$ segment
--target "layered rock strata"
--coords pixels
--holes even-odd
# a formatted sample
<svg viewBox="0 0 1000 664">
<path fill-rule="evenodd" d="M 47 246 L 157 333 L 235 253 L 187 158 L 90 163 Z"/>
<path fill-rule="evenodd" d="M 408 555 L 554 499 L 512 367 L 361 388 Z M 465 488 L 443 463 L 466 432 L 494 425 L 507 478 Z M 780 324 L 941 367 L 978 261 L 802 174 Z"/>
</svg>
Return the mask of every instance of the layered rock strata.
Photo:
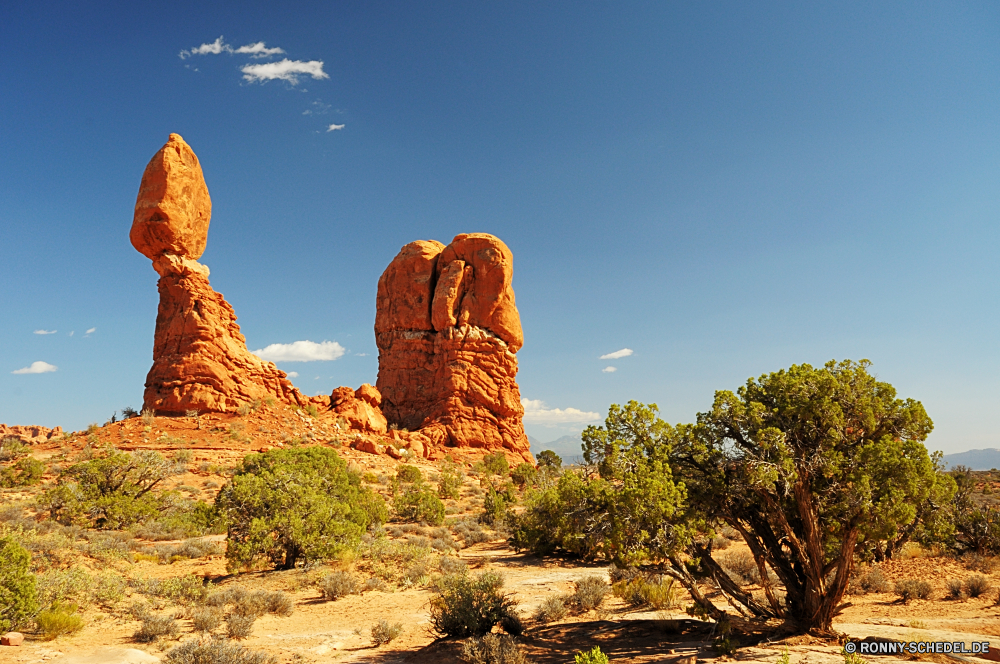
<svg viewBox="0 0 1000 664">
<path fill-rule="evenodd" d="M 515 354 L 523 344 L 523 334 L 512 288 L 513 258 L 508 246 L 491 234 L 459 234 L 447 247 L 436 241 L 417 241 L 404 246 L 379 279 L 375 328 L 379 357 L 378 389 L 382 396 L 381 408 L 389 423 L 411 430 L 418 430 L 436 446 L 462 447 L 504 450 L 530 460 L 529 446 L 522 424 L 523 410 L 516 381 L 517 361 Z"/>
<path fill-rule="evenodd" d="M 195 261 L 204 251 L 211 214 L 211 203 L 199 161 L 192 150 L 178 134 L 171 134 L 167 144 L 152 158 L 144 173 L 137 198 L 130 240 L 138 251 L 152 260 L 154 268 L 160 276 L 158 287 L 160 298 L 154 337 L 153 362 L 145 384 L 144 407 L 163 415 L 232 410 L 246 403 L 272 396 L 290 404 L 304 405 L 309 401 L 294 388 L 284 372 L 248 351 L 233 308 L 209 285 L 209 268 Z"/>
<path fill-rule="evenodd" d="M 52 429 L 46 427 L 30 425 L 16 425 L 8 426 L 4 424 L 0 424 L 0 440 L 10 437 L 17 438 L 23 443 L 32 444 L 48 442 L 51 439 L 60 437 L 64 434 L 62 428 L 58 426 Z"/>
</svg>

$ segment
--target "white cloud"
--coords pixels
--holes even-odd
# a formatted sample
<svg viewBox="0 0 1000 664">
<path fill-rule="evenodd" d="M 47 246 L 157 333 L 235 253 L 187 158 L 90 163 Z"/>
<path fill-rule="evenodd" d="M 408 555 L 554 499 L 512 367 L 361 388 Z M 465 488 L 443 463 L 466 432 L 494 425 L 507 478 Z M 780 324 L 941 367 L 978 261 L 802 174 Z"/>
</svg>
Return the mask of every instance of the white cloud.
<svg viewBox="0 0 1000 664">
<path fill-rule="evenodd" d="M 40 335 L 47 335 L 56 334 L 58 330 L 51 330 L 37 329 L 39 330 L 34 330 L 33 334 Z"/>
<path fill-rule="evenodd" d="M 72 336 L 71 337 L 75 335 L 75 331 L 70 331 L 72 332 L 68 333 L 68 336 Z"/>
<path fill-rule="evenodd" d="M 292 371 L 286 373 L 287 377 L 291 378 L 295 378 L 299 376 L 298 372 Z"/>
<path fill-rule="evenodd" d="M 341 130 L 346 126 L 343 124 L 338 125 L 336 124 L 330 124 L 327 130 L 327 132 L 331 132 L 337 130 Z"/>
<path fill-rule="evenodd" d="M 529 423 L 548 424 L 581 423 L 600 421 L 600 415 L 595 412 L 585 412 L 574 408 L 558 409 L 548 409 L 546 403 L 540 400 L 533 400 L 521 398 L 521 403 L 525 410 L 524 421 Z"/>
<path fill-rule="evenodd" d="M 632 355 L 634 351 L 627 348 L 623 348 L 623 349 L 610 353 L 600 356 L 599 360 L 600 359 L 604 360 L 611 359 L 618 359 Z"/>
<path fill-rule="evenodd" d="M 337 342 L 326 341 L 319 343 L 306 340 L 302 340 L 287 344 L 273 344 L 252 352 L 263 359 L 275 362 L 300 362 L 334 360 L 344 355 L 345 349 Z"/>
<path fill-rule="evenodd" d="M 315 79 L 325 79 L 330 77 L 323 70 L 323 62 L 316 60 L 308 61 L 290 60 L 286 58 L 277 62 L 245 65 L 241 70 L 244 79 L 250 82 L 262 82 L 277 79 L 286 81 L 292 85 L 296 85 L 299 81 L 298 75 L 308 75 Z"/>
<path fill-rule="evenodd" d="M 267 48 L 264 42 L 263 41 L 241 46 L 232 52 L 239 54 L 248 54 L 255 58 L 267 57 L 273 55 L 286 53 L 281 47 Z"/>
<path fill-rule="evenodd" d="M 617 368 L 613 366 L 608 366 L 603 369 L 602 368 L 602 372 L 607 373 L 612 373 L 618 370 L 617 369 Z"/>
<path fill-rule="evenodd" d="M 359 357 L 365 357 L 369 355 L 366 353 L 356 353 L 355 355 Z"/>
<path fill-rule="evenodd" d="M 222 35 L 214 43 L 205 43 L 190 50 L 181 50 L 178 56 L 182 59 L 195 55 L 219 54 L 225 52 L 233 53 L 232 47 L 224 43 Z"/>
<path fill-rule="evenodd" d="M 13 374 L 38 374 L 50 372 L 54 372 L 58 369 L 56 366 L 42 361 L 36 361 L 29 366 L 10 372 Z"/>
<path fill-rule="evenodd" d="M 95 332 L 97 328 L 95 327 L 91 328 L 90 328 L 84 333 L 87 335 L 89 335 Z"/>
</svg>

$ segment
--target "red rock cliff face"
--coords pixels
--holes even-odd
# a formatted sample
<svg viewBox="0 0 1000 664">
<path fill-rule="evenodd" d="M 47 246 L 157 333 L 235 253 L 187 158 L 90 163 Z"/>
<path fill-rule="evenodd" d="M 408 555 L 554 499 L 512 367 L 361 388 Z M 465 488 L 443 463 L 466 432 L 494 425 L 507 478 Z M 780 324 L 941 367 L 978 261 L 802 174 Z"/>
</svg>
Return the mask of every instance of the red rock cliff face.
<svg viewBox="0 0 1000 664">
<path fill-rule="evenodd" d="M 381 408 L 389 422 L 425 434 L 436 445 L 506 450 L 531 461 L 529 446 L 522 424 L 523 410 L 516 380 L 517 362 L 515 353 L 524 343 L 512 287 L 513 257 L 506 245 L 492 234 L 460 234 L 446 247 L 435 241 L 417 241 L 404 246 L 379 279 L 375 331 L 380 356 L 377 387 L 382 396 Z"/>
<path fill-rule="evenodd" d="M 209 285 L 209 268 L 194 261 L 204 252 L 211 213 L 211 203 L 197 156 L 178 134 L 171 134 L 168 142 L 153 158 L 145 170 L 137 199 L 130 238 L 134 247 L 152 260 L 154 268 L 160 276 L 158 287 L 160 298 L 154 338 L 153 365 L 147 376 L 143 406 L 159 414 L 183 414 L 188 411 L 229 411 L 253 400 L 272 396 L 288 403 L 305 405 L 308 400 L 293 387 L 285 373 L 249 352 L 232 307 Z"/>
</svg>

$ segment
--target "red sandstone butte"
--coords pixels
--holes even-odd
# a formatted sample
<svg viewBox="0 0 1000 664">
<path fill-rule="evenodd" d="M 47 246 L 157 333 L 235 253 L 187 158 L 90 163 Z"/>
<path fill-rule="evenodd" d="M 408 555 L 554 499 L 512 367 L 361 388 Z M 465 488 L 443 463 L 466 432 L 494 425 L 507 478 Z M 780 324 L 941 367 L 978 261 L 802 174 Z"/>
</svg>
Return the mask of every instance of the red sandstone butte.
<svg viewBox="0 0 1000 664">
<path fill-rule="evenodd" d="M 389 423 L 411 430 L 418 430 L 436 446 L 463 447 L 506 451 L 532 461 L 522 422 L 523 414 L 517 382 L 517 353 L 524 341 L 512 286 L 513 256 L 506 244 L 488 233 L 458 234 L 447 247 L 433 241 L 417 241 L 404 246 L 379 279 L 375 328 L 379 357 L 378 389 L 382 396 L 381 408 Z"/>
<path fill-rule="evenodd" d="M 138 194 L 130 239 L 137 250 L 153 260 L 153 266 L 159 275 L 158 288 L 160 297 L 154 337 L 153 362 L 145 384 L 144 407 L 158 414 L 177 415 L 189 412 L 226 412 L 257 399 L 273 396 L 287 403 L 303 406 L 309 401 L 295 389 L 284 372 L 248 351 L 233 308 L 208 284 L 209 268 L 195 261 L 204 252 L 211 213 L 211 203 L 198 158 L 178 134 L 171 134 L 168 143 L 154 156 L 145 170 Z"/>
</svg>

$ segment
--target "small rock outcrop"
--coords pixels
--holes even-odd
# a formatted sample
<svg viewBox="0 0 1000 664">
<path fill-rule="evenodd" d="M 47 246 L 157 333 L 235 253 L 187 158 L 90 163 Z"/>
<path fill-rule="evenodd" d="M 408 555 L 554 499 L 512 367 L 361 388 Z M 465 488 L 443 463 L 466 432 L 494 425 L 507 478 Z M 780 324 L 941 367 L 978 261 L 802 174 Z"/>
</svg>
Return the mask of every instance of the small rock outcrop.
<svg viewBox="0 0 1000 664">
<path fill-rule="evenodd" d="M 517 382 L 517 353 L 524 341 L 512 286 L 513 258 L 508 246 L 489 233 L 458 234 L 447 247 L 436 241 L 417 241 L 404 246 L 379 279 L 375 328 L 379 357 L 378 389 L 382 396 L 381 408 L 389 423 L 410 430 L 419 430 L 433 445 L 504 450 L 530 460 L 529 444 L 522 425 L 523 412 Z"/>
<path fill-rule="evenodd" d="M 381 395 L 376 388 L 366 383 L 356 390 L 346 387 L 340 387 L 333 390 L 330 399 L 330 409 L 335 413 L 345 419 L 350 429 L 374 433 L 385 433 L 387 429 L 387 421 L 380 409 Z"/>
<path fill-rule="evenodd" d="M 30 425 L 16 425 L 8 426 L 4 424 L 0 424 L 0 439 L 11 437 L 19 439 L 22 443 L 31 444 L 43 443 L 63 435 L 63 431 L 61 427 L 57 427 L 50 429 L 46 427 Z"/>
<path fill-rule="evenodd" d="M 211 203 L 199 161 L 191 149 L 178 134 L 171 134 L 167 143 L 151 160 L 144 173 L 137 198 L 130 240 L 138 251 L 152 260 L 154 268 L 160 276 L 158 287 L 160 298 L 154 337 L 153 362 L 145 384 L 144 407 L 163 415 L 232 410 L 257 399 L 273 396 L 291 404 L 304 405 L 309 401 L 294 388 L 284 372 L 248 351 L 233 308 L 208 284 L 209 269 L 196 261 L 205 249 L 211 213 Z"/>
</svg>

